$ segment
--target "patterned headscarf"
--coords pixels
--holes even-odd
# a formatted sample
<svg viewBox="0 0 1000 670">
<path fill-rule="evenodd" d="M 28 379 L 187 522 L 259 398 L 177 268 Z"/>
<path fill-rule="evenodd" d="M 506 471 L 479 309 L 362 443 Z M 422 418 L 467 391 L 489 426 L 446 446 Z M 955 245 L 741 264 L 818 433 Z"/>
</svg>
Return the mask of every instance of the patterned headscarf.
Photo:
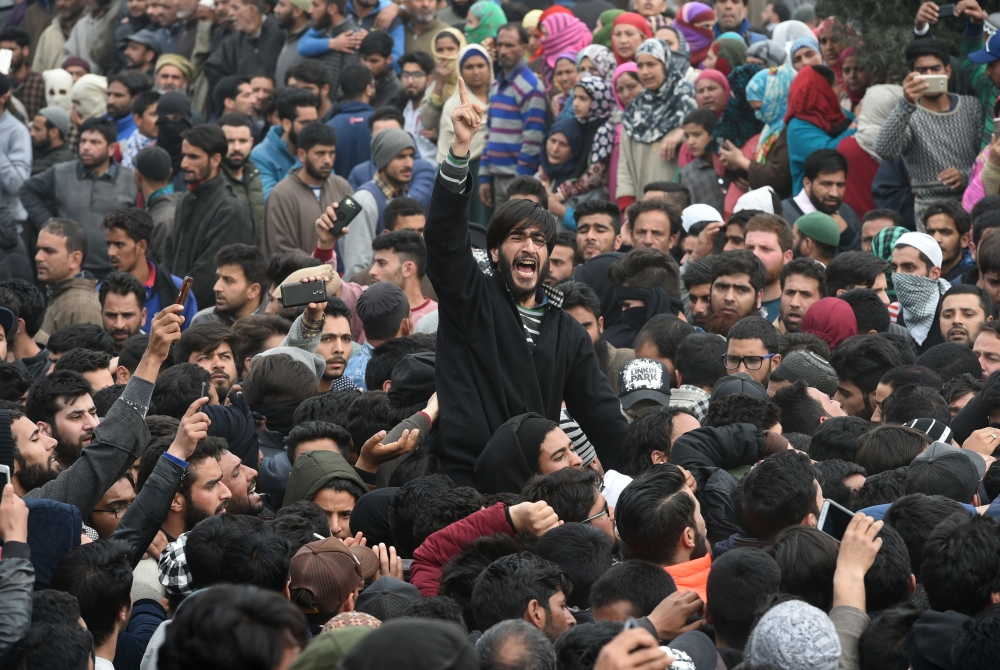
<svg viewBox="0 0 1000 670">
<path fill-rule="evenodd" d="M 543 20 L 540 24 L 542 34 L 540 40 L 546 65 L 554 70 L 557 56 L 567 51 L 576 52 L 591 44 L 593 37 L 586 25 L 573 15 L 564 13 L 556 13 Z"/>
<path fill-rule="evenodd" d="M 900 226 L 891 226 L 880 231 L 875 236 L 872 241 L 872 253 L 876 256 L 887 262 L 891 262 L 892 252 L 896 242 L 901 236 L 910 231 Z M 891 269 L 887 269 L 885 274 L 887 282 L 887 293 L 891 301 L 895 301 L 896 295 L 894 288 Z"/>
<path fill-rule="evenodd" d="M 681 126 L 685 116 L 696 108 L 693 86 L 682 79 L 689 66 L 689 62 L 685 59 L 671 54 L 668 43 L 661 40 L 647 39 L 638 48 L 636 56 L 647 54 L 658 60 L 665 66 L 665 76 L 663 82 L 657 90 L 644 89 L 628 107 L 622 122 L 623 131 L 634 141 L 646 144 L 651 144 L 660 140 L 670 131 Z"/>
<path fill-rule="evenodd" d="M 499 30 L 507 21 L 504 13 L 500 6 L 491 0 L 480 0 L 470 7 L 470 13 L 479 20 L 479 24 L 471 29 L 467 24 L 463 30 L 470 43 L 480 43 L 489 38 L 496 38 Z"/>
<path fill-rule="evenodd" d="M 452 94 L 457 86 L 458 70 L 457 64 L 458 54 L 467 44 L 466 38 L 462 32 L 452 27 L 448 27 L 443 29 L 436 34 L 434 40 L 434 54 L 435 58 L 438 63 L 449 62 L 453 65 L 453 70 L 446 80 L 441 99 L 446 101 Z M 438 53 L 437 48 L 437 40 L 443 34 L 447 34 L 454 38 L 458 43 L 459 51 L 453 56 L 444 56 Z"/>
<path fill-rule="evenodd" d="M 715 37 L 712 28 L 699 28 L 694 24 L 709 21 L 715 22 L 715 14 L 713 8 L 699 2 L 689 2 L 684 4 L 675 20 L 675 26 L 689 44 L 692 66 L 699 66 L 707 54 L 708 49 Z"/>
<path fill-rule="evenodd" d="M 579 65 L 584 58 L 588 58 L 592 62 L 596 69 L 599 76 L 603 78 L 609 86 L 613 87 L 613 82 L 612 78 L 616 67 L 616 61 L 610 48 L 597 44 L 591 44 L 579 52 L 577 58 L 578 72 L 579 70 Z"/>
<path fill-rule="evenodd" d="M 761 132 L 764 125 L 755 115 L 755 110 L 748 104 L 746 89 L 752 77 L 762 70 L 761 66 L 757 64 L 744 64 L 735 69 L 728 78 L 732 93 L 731 98 L 724 111 L 721 119 L 713 131 L 713 136 L 721 145 L 724 140 L 730 140 L 737 148 L 741 148 L 754 136 Z"/>
<path fill-rule="evenodd" d="M 786 45 L 803 36 L 812 36 L 813 34 L 809 26 L 800 21 L 790 20 L 778 24 L 772 32 L 772 39 L 779 44 Z"/>
<path fill-rule="evenodd" d="M 593 37 L 593 43 L 605 46 L 611 49 L 611 36 L 615 19 L 620 15 L 625 13 L 624 10 L 616 9 L 611 10 L 607 10 L 599 15 L 599 20 L 602 27 L 594 32 Z"/>
<path fill-rule="evenodd" d="M 757 119 L 766 124 L 761 133 L 755 158 L 757 163 L 765 163 L 769 151 L 785 126 L 784 117 L 787 107 L 790 87 L 796 73 L 790 65 L 786 64 L 782 66 L 759 71 L 752 78 L 746 88 L 747 100 L 762 102 L 761 109 L 754 111 Z"/>
<path fill-rule="evenodd" d="M 713 42 L 710 48 L 718 57 L 715 69 L 727 76 L 736 68 L 745 62 L 747 47 L 742 37 L 735 33 L 728 32 L 723 34 Z"/>
<path fill-rule="evenodd" d="M 578 119 L 584 131 L 584 150 L 590 141 L 588 162 L 592 164 L 606 160 L 611 156 L 614 140 L 614 125 L 611 121 L 611 117 L 616 110 L 616 104 L 612 90 L 604 79 L 585 73 L 575 86 L 584 89 L 592 101 L 587 116 L 583 119 Z M 592 138 L 590 131 L 592 126 L 594 130 Z"/>
</svg>

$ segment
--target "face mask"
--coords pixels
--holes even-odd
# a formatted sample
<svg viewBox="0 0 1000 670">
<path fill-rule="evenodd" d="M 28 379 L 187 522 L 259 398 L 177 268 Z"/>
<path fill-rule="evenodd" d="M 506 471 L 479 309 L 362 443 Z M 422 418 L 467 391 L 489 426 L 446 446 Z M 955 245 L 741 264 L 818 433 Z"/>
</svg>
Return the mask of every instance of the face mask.
<svg viewBox="0 0 1000 670">
<path fill-rule="evenodd" d="M 932 326 L 936 325 L 935 315 L 940 297 L 950 286 L 945 280 L 936 280 L 926 277 L 895 272 L 891 275 L 906 327 L 919 346 L 925 341 Z"/>
<path fill-rule="evenodd" d="M 181 154 L 181 149 L 182 141 L 181 134 L 191 126 L 187 123 L 182 121 L 173 121 L 163 120 L 158 123 L 158 134 L 156 144 L 170 154 L 171 158 L 179 165 Z"/>
</svg>

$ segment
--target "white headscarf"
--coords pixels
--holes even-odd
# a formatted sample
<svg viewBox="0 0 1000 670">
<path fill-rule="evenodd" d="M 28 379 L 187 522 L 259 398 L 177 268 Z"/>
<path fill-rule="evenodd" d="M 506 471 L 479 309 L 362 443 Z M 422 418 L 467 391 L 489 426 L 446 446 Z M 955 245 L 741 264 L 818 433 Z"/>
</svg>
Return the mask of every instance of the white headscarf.
<svg viewBox="0 0 1000 670">
<path fill-rule="evenodd" d="M 857 120 L 857 129 L 855 137 L 860 147 L 874 159 L 880 163 L 882 159 L 874 152 L 874 144 L 883 125 L 903 94 L 902 87 L 898 85 L 883 84 L 870 86 L 867 90 L 862 100 L 862 108 Z"/>
<path fill-rule="evenodd" d="M 42 74 L 45 85 L 46 106 L 57 106 L 62 108 L 69 112 L 72 106 L 71 99 L 71 91 L 74 83 L 71 74 L 67 71 L 63 69 L 46 70 Z"/>
<path fill-rule="evenodd" d="M 101 75 L 85 74 L 73 84 L 71 94 L 73 102 L 77 112 L 84 120 L 105 114 L 107 110 L 107 78 Z"/>
<path fill-rule="evenodd" d="M 774 28 L 771 39 L 779 44 L 786 45 L 801 37 L 814 36 L 812 29 L 806 24 L 800 21 L 792 20 L 788 20 L 780 23 Z"/>
</svg>

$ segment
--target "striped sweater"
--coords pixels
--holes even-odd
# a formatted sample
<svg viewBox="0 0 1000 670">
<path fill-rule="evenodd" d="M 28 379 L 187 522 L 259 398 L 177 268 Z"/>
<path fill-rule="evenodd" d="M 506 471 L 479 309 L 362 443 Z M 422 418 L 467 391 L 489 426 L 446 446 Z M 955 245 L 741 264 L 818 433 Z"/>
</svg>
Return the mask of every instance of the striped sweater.
<svg viewBox="0 0 1000 670">
<path fill-rule="evenodd" d="M 522 64 L 509 74 L 505 73 L 491 85 L 489 110 L 484 149 L 479 172 L 481 183 L 491 183 L 494 176 L 534 175 L 538 171 L 540 149 L 545 127 L 545 96 L 544 89 L 538 78 L 526 65 Z"/>
</svg>

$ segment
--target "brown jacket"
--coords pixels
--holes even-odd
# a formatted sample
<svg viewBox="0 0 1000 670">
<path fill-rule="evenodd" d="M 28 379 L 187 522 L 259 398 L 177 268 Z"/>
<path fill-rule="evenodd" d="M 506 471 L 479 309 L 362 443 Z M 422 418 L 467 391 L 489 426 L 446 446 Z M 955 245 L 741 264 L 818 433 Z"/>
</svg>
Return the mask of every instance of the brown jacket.
<svg viewBox="0 0 1000 670">
<path fill-rule="evenodd" d="M 310 255 L 316 244 L 315 222 L 329 205 L 354 192 L 346 179 L 332 173 L 323 184 L 319 202 L 310 187 L 298 177 L 300 169 L 292 171 L 272 189 L 265 203 L 264 214 L 263 251 L 269 256 L 277 253 L 288 252 Z"/>
<path fill-rule="evenodd" d="M 49 288 L 49 298 L 42 329 L 51 334 L 69 325 L 80 323 L 92 323 L 103 327 L 100 305 L 96 288 L 98 282 L 86 273 L 84 277 L 75 277 L 58 282 Z"/>
</svg>

